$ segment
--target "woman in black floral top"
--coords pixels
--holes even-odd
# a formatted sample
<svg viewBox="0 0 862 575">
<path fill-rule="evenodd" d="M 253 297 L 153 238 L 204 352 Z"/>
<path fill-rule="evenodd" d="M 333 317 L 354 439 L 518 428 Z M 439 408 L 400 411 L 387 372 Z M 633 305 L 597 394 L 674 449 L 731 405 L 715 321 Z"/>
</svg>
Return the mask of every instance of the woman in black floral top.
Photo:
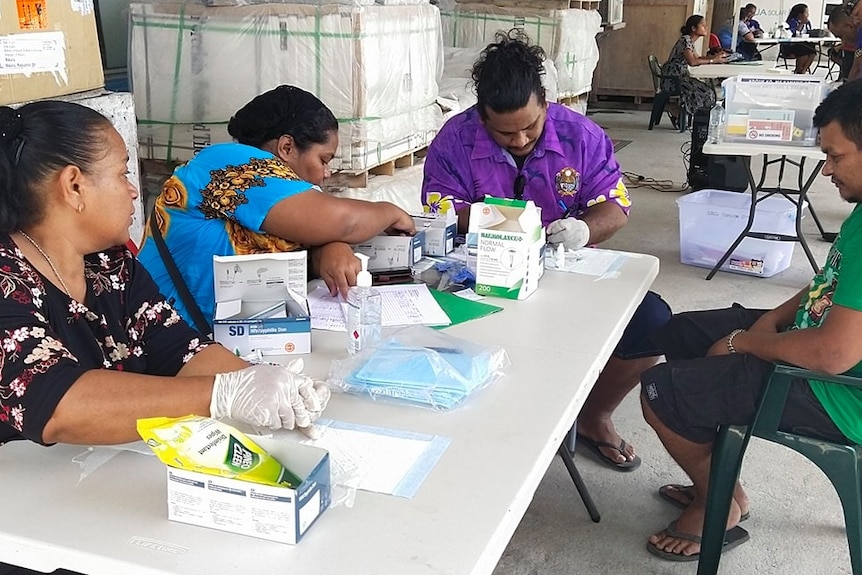
<svg viewBox="0 0 862 575">
<path fill-rule="evenodd" d="M 137 191 L 127 178 L 128 155 L 122 139 L 106 118 L 86 107 L 64 102 L 42 101 L 15 110 L 0 106 L 0 443 L 24 438 L 47 445 L 56 442 L 94 444 L 123 443 L 137 438 L 135 423 L 138 418 L 194 414 L 233 419 L 272 429 L 310 426 L 328 400 L 328 391 L 305 377 L 274 365 L 251 366 L 189 327 L 159 292 L 147 273 L 123 245 L 127 242 Z"/>
</svg>

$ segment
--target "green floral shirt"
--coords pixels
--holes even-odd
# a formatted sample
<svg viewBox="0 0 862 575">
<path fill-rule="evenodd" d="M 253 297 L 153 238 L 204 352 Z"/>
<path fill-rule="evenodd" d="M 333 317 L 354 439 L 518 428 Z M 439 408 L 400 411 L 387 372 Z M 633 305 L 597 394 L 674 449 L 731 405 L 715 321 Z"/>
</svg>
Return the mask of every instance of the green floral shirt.
<svg viewBox="0 0 862 575">
<path fill-rule="evenodd" d="M 806 295 L 802 299 L 795 321 L 795 329 L 819 327 L 828 315 L 833 304 L 862 311 L 862 205 L 857 205 L 843 224 L 838 237 L 832 246 L 822 271 L 815 276 Z M 862 444 L 862 389 L 833 384 L 817 380 L 810 380 L 811 388 L 840 431 L 854 442 Z M 849 372 L 862 374 L 862 360 Z M 848 334 L 848 337 L 855 337 L 859 334 Z"/>
</svg>

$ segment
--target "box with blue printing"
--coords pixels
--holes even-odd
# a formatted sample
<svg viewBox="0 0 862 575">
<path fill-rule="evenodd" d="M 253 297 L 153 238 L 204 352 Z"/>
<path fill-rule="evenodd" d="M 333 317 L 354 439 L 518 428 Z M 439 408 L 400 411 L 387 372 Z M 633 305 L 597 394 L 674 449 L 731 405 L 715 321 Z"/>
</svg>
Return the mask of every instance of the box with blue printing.
<svg viewBox="0 0 862 575">
<path fill-rule="evenodd" d="M 295 488 L 271 486 L 167 466 L 167 484 L 168 516 L 169 520 L 295 545 L 329 506 L 331 501 L 330 457 L 328 452 L 316 447 L 265 437 L 253 437 L 254 441 L 279 461 L 305 480 Z"/>
<path fill-rule="evenodd" d="M 306 299 L 307 267 L 307 255 L 305 251 L 233 256 L 214 256 L 215 305 L 213 332 L 215 340 L 241 356 L 252 354 L 275 355 L 311 353 L 311 321 Z"/>
</svg>

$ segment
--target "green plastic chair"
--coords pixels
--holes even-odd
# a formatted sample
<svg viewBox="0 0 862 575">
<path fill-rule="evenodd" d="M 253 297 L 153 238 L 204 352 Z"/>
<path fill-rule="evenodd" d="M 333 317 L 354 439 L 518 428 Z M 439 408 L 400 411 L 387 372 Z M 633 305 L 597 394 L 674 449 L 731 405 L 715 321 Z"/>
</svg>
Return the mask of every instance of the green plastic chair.
<svg viewBox="0 0 862 575">
<path fill-rule="evenodd" d="M 705 521 L 697 573 L 701 575 L 716 575 L 719 565 L 727 517 L 730 508 L 734 487 L 739 475 L 745 450 L 751 436 L 759 437 L 791 448 L 808 458 L 826 474 L 834 486 L 843 506 L 853 575 L 862 575 L 862 446 L 835 443 L 777 430 L 791 384 L 795 378 L 814 379 L 862 388 L 862 378 L 846 375 L 827 375 L 788 365 L 777 365 L 764 394 L 754 420 L 750 426 L 720 426 L 713 448 Z"/>
</svg>

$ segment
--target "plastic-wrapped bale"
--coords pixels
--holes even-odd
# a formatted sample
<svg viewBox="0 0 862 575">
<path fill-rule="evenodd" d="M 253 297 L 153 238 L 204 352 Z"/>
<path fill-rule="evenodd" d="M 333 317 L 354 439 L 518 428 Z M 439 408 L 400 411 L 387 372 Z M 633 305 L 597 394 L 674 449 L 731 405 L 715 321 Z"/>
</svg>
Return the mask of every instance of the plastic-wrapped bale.
<svg viewBox="0 0 862 575">
<path fill-rule="evenodd" d="M 444 46 L 462 48 L 483 47 L 494 41 L 496 32 L 519 28 L 536 44 L 542 47 L 557 69 L 557 96 L 561 98 L 570 97 L 585 93 L 591 89 L 592 76 L 598 62 L 599 53 L 596 38 L 601 29 L 601 15 L 595 10 L 498 7 L 487 4 L 463 3 L 442 9 L 441 14 Z"/>
<path fill-rule="evenodd" d="M 426 146 L 430 143 L 442 123 L 442 113 L 435 103 L 420 109 L 385 118 L 342 121 L 339 128 L 339 147 L 336 155 L 330 163 L 330 168 L 335 171 L 363 171 Z M 138 139 L 141 156 L 146 159 L 170 162 L 185 162 L 192 158 L 198 151 L 211 144 L 231 141 L 226 122 L 214 123 L 168 123 L 143 121 L 139 120 Z"/>
<path fill-rule="evenodd" d="M 207 7 L 190 3 L 156 2 L 130 4 L 130 69 L 137 114 L 142 127 L 142 145 L 172 144 L 165 134 L 173 138 L 189 132 L 185 140 L 194 142 L 195 124 L 216 133 L 232 114 L 255 96 L 281 84 L 293 84 L 314 93 L 333 111 L 341 125 L 340 142 L 350 144 L 349 162 L 343 156 L 332 168 L 362 170 L 374 165 L 353 160 L 357 146 L 380 150 L 416 136 L 411 124 L 418 115 L 423 133 L 432 113 L 427 111 L 437 97 L 437 80 L 443 68 L 439 10 L 430 4 L 375 6 L 276 4 L 225 7 Z M 378 122 L 388 125 L 383 141 L 357 141 L 356 133 L 374 134 Z M 157 128 L 161 125 L 188 124 L 188 128 Z"/>
</svg>

